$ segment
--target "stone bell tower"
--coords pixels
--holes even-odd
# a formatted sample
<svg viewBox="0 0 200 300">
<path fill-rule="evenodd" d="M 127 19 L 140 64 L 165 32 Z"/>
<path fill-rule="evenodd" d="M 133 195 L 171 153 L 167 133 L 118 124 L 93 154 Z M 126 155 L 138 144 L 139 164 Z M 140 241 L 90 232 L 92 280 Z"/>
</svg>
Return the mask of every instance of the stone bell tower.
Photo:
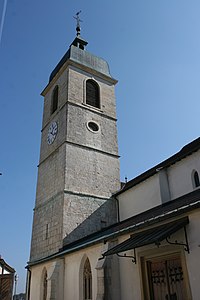
<svg viewBox="0 0 200 300">
<path fill-rule="evenodd" d="M 32 235 L 30 262 L 36 261 L 57 252 L 62 247 L 64 238 L 67 243 L 91 233 L 115 222 L 115 203 L 110 199 L 113 192 L 119 189 L 119 164 L 116 123 L 116 107 L 114 89 L 117 82 L 110 74 L 108 65 L 106 61 L 89 53 L 85 49 L 87 43 L 80 35 L 79 19 L 77 14 L 77 35 L 66 53 L 50 75 L 49 82 L 43 91 L 44 103 L 41 144 L 36 197 Z"/>
</svg>

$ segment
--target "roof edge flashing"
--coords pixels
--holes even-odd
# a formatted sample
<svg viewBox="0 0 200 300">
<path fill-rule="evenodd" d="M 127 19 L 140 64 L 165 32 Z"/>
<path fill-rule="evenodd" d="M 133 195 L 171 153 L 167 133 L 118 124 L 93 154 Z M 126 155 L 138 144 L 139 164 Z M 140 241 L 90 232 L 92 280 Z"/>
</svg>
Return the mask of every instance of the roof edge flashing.
<svg viewBox="0 0 200 300">
<path fill-rule="evenodd" d="M 125 184 L 121 189 L 113 194 L 114 197 L 119 195 L 144 181 L 150 177 L 155 175 L 156 174 L 162 169 L 167 168 L 176 163 L 200 149 L 200 139 L 199 137 L 186 145 L 179 151 L 165 160 L 151 168 L 132 179 L 126 183 Z"/>
<path fill-rule="evenodd" d="M 112 78 L 109 67 L 107 61 L 88 52 L 72 44 L 68 50 L 54 69 L 51 73 L 49 79 L 49 83 L 50 83 L 59 71 L 66 61 L 70 60 L 75 62 L 79 64 L 90 68 L 95 70 L 96 71 L 105 75 L 108 77 Z"/>
</svg>

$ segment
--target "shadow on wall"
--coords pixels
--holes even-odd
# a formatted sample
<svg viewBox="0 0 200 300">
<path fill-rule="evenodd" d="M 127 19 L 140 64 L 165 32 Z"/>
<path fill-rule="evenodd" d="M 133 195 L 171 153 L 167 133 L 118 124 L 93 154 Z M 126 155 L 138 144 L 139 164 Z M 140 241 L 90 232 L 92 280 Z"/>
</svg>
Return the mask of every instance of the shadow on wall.
<svg viewBox="0 0 200 300">
<path fill-rule="evenodd" d="M 64 238 L 63 243 L 63 247 L 77 240 L 96 232 L 117 222 L 117 209 L 116 200 L 112 198 L 108 199 L 110 200 L 105 200 L 105 202 L 98 208 L 88 217 L 81 223 L 70 233 Z"/>
</svg>

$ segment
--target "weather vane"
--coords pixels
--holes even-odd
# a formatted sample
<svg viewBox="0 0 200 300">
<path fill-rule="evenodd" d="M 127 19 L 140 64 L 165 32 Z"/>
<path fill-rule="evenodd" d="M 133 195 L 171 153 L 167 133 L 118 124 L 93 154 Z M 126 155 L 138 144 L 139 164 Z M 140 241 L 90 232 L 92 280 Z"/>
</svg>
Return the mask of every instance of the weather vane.
<svg viewBox="0 0 200 300">
<path fill-rule="evenodd" d="M 80 35 L 80 29 L 81 31 L 80 22 L 82 22 L 82 21 L 79 16 L 79 14 L 82 12 L 80 11 L 75 14 L 77 15 L 73 17 L 76 19 L 77 23 L 76 27 L 77 35 L 77 36 Z"/>
</svg>

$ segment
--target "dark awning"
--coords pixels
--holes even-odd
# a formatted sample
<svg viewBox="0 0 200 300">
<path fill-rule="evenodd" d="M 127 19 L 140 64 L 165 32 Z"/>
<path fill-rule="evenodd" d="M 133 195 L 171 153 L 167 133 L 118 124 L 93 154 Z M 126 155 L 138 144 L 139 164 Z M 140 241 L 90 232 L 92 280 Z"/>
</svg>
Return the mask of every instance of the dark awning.
<svg viewBox="0 0 200 300">
<path fill-rule="evenodd" d="M 189 223 L 188 217 L 186 217 L 175 221 L 165 224 L 134 234 L 128 239 L 112 248 L 104 253 L 103 256 L 106 256 L 123 252 L 143 246 L 154 243 L 158 245 L 159 245 L 160 242 L 169 237 L 169 236 L 185 226 Z"/>
</svg>

